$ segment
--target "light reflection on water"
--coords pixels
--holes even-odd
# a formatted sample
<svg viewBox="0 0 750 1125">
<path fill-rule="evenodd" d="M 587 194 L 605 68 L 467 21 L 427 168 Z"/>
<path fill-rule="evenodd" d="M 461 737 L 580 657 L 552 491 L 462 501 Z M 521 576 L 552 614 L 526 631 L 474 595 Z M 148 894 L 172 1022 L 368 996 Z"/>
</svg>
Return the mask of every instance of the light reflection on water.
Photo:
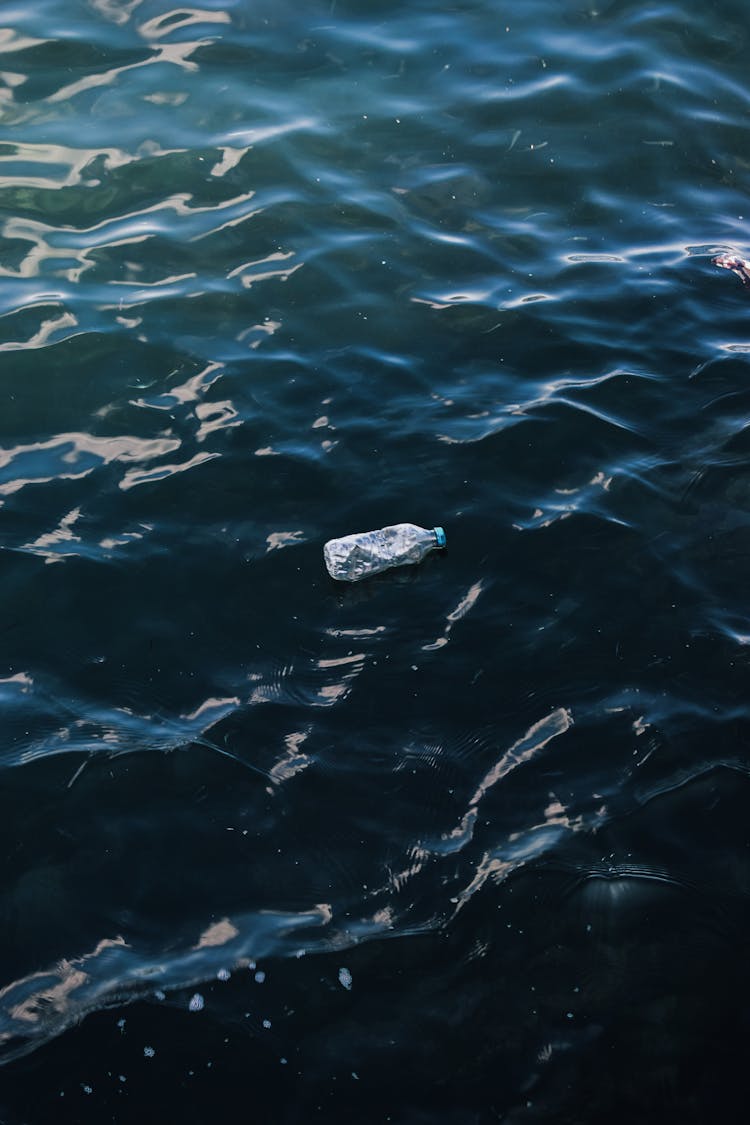
<svg viewBox="0 0 750 1125">
<path fill-rule="evenodd" d="M 251 1034 L 296 1068 L 272 1119 L 300 1121 L 344 1078 L 364 1091 L 361 1105 L 338 1093 L 338 1117 L 366 1122 L 390 1115 L 381 1042 L 391 1042 L 412 1082 L 396 1098 L 406 1123 L 440 1110 L 458 1120 L 610 1119 L 618 1097 L 635 1117 L 658 1089 L 662 1122 L 681 1101 L 675 1074 L 708 1051 L 685 1009 L 691 964 L 712 964 L 697 1005 L 720 1045 L 720 1008 L 747 898 L 741 797 L 746 776 L 747 292 L 712 262 L 717 253 L 748 254 L 744 11 L 728 0 L 708 11 L 614 3 L 595 9 L 535 1 L 507 13 L 479 0 L 449 6 L 237 3 L 175 8 L 158 0 L 50 1 L 2 16 L 0 88 L 0 532 L 5 880 L 0 900 L 5 976 L 0 982 L 0 1062 L 34 1051 L 43 1077 L 53 1046 L 89 1042 L 112 1005 L 137 1022 L 144 999 L 184 1012 L 200 985 L 199 1036 Z M 320 550 L 327 537 L 400 519 L 448 528 L 449 552 L 345 591 L 326 579 Z M 238 973 L 262 958 L 285 973 L 263 1010 L 248 1000 Z M 580 1065 L 627 1058 L 626 1074 L 581 1095 Z M 637 1017 L 661 1027 L 666 1061 L 635 1031 Z M 50 1119 L 58 1081 L 35 1094 L 39 1119 Z M 267 1059 L 255 1076 L 265 1091 L 276 1090 Z M 100 1090 L 71 1062 L 74 1089 Z M 149 1032 L 149 1066 L 166 1056 Z"/>
</svg>

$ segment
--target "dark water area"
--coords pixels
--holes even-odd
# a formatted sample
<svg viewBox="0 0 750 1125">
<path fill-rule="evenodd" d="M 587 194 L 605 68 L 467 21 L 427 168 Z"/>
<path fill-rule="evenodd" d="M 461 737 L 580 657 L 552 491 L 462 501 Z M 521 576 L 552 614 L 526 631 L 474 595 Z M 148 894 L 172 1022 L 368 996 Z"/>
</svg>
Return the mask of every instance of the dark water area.
<svg viewBox="0 0 750 1125">
<path fill-rule="evenodd" d="M 522 2 L 212 2 L 176 9 L 157 0 L 10 0 L 0 12 L 0 857 L 0 1122 L 4 1125 L 234 1121 L 476 1124 L 740 1121 L 750 1020 L 748 823 L 750 711 L 750 289 L 711 261 L 722 251 L 750 257 L 749 23 L 745 3 Z M 333 583 L 322 566 L 326 539 L 402 521 L 445 526 L 449 550 L 354 586 Z"/>
</svg>

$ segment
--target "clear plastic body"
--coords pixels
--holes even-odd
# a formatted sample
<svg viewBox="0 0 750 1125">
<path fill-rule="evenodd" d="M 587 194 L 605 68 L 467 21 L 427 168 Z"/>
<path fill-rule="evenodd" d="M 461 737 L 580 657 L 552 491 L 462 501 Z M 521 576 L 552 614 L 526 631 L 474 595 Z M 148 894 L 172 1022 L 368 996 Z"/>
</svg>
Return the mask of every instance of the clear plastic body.
<svg viewBox="0 0 750 1125">
<path fill-rule="evenodd" d="M 430 551 L 445 544 L 445 535 L 441 527 L 430 530 L 411 524 L 403 523 L 368 532 L 354 534 L 328 541 L 324 547 L 325 564 L 330 575 L 336 580 L 353 582 L 386 570 L 392 567 L 420 562 Z"/>
</svg>

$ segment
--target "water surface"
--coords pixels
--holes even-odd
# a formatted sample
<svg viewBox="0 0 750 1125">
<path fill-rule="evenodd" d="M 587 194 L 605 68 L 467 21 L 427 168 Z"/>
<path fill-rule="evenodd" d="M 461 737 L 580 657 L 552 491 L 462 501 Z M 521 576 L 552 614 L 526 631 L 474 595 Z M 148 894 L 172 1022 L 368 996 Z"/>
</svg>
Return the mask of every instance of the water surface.
<svg viewBox="0 0 750 1125">
<path fill-rule="evenodd" d="M 0 887 L 0 1107 L 4 1123 L 206 1121 L 230 1116 L 270 1122 L 701 1122 L 728 1111 L 742 1086 L 747 1021 L 748 561 L 750 292 L 711 260 L 720 251 L 749 255 L 747 17 L 743 4 L 527 3 L 211 3 L 176 9 L 158 0 L 43 0 L 4 8 L 0 23 L 0 546 L 2 883 Z M 401 521 L 446 527 L 448 552 L 349 588 L 331 582 L 321 563 L 326 538 Z"/>
</svg>

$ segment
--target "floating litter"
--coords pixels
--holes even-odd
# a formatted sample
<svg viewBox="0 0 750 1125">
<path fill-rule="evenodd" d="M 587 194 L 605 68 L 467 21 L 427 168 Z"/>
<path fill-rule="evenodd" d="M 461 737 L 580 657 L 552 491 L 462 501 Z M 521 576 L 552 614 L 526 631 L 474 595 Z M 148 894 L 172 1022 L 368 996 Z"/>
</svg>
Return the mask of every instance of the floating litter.
<svg viewBox="0 0 750 1125">
<path fill-rule="evenodd" d="M 396 566 L 418 563 L 432 550 L 446 547 L 446 536 L 442 527 L 427 529 L 408 523 L 400 523 L 373 531 L 355 534 L 329 540 L 324 546 L 324 562 L 331 577 L 341 581 L 354 582 Z"/>
</svg>

